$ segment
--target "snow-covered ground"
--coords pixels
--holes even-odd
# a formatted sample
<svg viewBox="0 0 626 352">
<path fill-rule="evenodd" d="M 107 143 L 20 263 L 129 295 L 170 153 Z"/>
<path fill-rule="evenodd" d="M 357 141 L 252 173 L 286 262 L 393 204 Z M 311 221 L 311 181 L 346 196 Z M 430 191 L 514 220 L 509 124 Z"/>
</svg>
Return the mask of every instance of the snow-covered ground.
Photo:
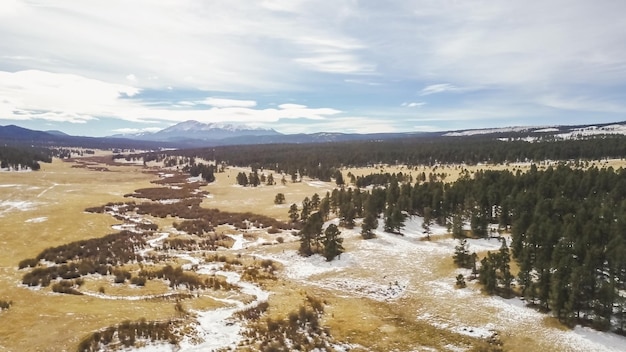
<svg viewBox="0 0 626 352">
<path fill-rule="evenodd" d="M 459 273 L 470 274 L 466 269 L 456 269 L 444 278 L 436 269 L 437 263 L 450 260 L 458 241 L 440 235 L 447 234 L 447 229 L 437 225 L 431 225 L 432 240 L 428 240 L 423 228 L 423 218 L 410 216 L 401 231 L 402 235 L 385 233 L 381 219 L 374 239 L 362 240 L 359 226 L 351 230 L 341 229 L 347 251 L 331 262 L 319 255 L 301 257 L 294 248 L 278 252 L 270 246 L 261 246 L 265 239 L 250 240 L 241 233 L 228 235 L 235 241 L 231 248 L 222 250 L 252 255 L 258 258 L 271 259 L 282 264 L 282 275 L 284 279 L 325 289 L 331 294 L 344 297 L 366 298 L 385 304 L 394 304 L 419 299 L 428 299 L 443 305 L 415 308 L 414 316 L 416 320 L 425 321 L 437 328 L 476 338 L 491 338 L 496 332 L 510 336 L 520 331 L 566 351 L 623 351 L 626 344 L 626 338 L 585 328 L 564 331 L 544 324 L 546 315 L 524 306 L 524 302 L 516 298 L 508 300 L 497 297 L 484 296 L 476 284 L 470 282 L 466 289 L 456 289 L 454 277 Z M 234 312 L 254 306 L 267 299 L 271 293 L 254 284 L 242 281 L 240 273 L 224 270 L 223 263 L 205 263 L 197 253 L 169 252 L 167 253 L 184 261 L 183 268 L 205 275 L 216 275 L 224 277 L 228 283 L 238 287 L 240 292 L 255 299 L 246 305 L 238 296 L 213 298 L 227 306 L 205 311 L 194 311 L 197 322 L 193 325 L 194 333 L 184 337 L 179 347 L 166 344 L 150 344 L 137 350 L 145 352 L 182 351 L 210 351 L 223 348 L 235 348 L 242 338 L 243 323 L 233 318 Z M 468 239 L 469 251 L 498 251 L 502 243 L 496 239 Z M 156 233 L 148 242 L 148 246 L 139 253 L 144 255 L 151 250 L 157 250 L 172 231 Z M 140 296 L 113 297 L 97 293 L 86 294 L 103 299 L 140 299 Z M 463 346 L 448 345 L 449 351 L 463 351 Z M 447 307 L 445 302 L 455 302 L 458 307 Z M 130 221 L 137 222 L 143 220 L 132 216 Z M 325 225 L 339 222 L 335 219 Z"/>
<path fill-rule="evenodd" d="M 28 201 L 12 200 L 0 200 L 0 217 L 1 217 L 10 212 L 17 211 L 29 211 L 34 209 L 40 204 L 37 202 Z"/>
<path fill-rule="evenodd" d="M 510 335 L 523 331 L 525 335 L 539 336 L 547 345 L 554 344 L 567 351 L 626 351 L 626 338 L 610 333 L 606 333 L 580 327 L 573 330 L 563 330 L 543 324 L 547 315 L 527 307 L 519 298 L 507 299 L 484 296 L 476 284 L 470 283 L 466 289 L 456 289 L 454 277 L 459 273 L 468 275 L 470 270 L 456 269 L 447 277 L 442 277 L 431 267 L 439 261 L 450 260 L 458 241 L 448 238 L 427 240 L 422 227 L 422 218 L 412 217 L 406 221 L 401 235 L 385 233 L 380 220 L 375 239 L 361 240 L 358 227 L 352 230 L 343 230 L 342 235 L 350 246 L 350 250 L 342 254 L 340 258 L 328 263 L 322 256 L 301 257 L 295 250 L 261 255 L 262 246 L 254 254 L 283 263 L 283 275 L 287 279 L 327 289 L 338 296 L 366 298 L 392 304 L 396 299 L 427 298 L 440 302 L 435 306 L 422 308 L 415 312 L 415 320 L 426 321 L 438 328 L 477 338 L 490 338 L 495 332 Z M 498 239 L 468 239 L 469 251 L 497 251 L 502 244 Z M 431 227 L 431 235 L 443 234 L 447 232 L 445 228 L 435 225 Z M 461 346 L 449 345 L 449 351 L 464 350 Z M 444 309 L 440 311 L 438 307 L 446 308 L 458 305 L 455 309 Z"/>
<path fill-rule="evenodd" d="M 44 217 L 46 216 L 42 217 L 38 217 L 25 220 L 26 223 L 40 223 L 44 222 L 48 220 L 48 217 Z"/>
</svg>

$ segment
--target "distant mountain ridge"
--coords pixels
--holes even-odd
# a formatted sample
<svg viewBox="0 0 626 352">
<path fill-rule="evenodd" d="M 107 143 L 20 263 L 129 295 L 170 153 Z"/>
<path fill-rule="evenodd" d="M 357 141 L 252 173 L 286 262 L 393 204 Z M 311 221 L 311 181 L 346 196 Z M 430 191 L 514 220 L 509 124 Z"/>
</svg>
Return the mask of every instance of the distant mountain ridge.
<svg viewBox="0 0 626 352">
<path fill-rule="evenodd" d="M 188 120 L 169 127 L 154 133 L 144 132 L 136 134 L 118 135 L 111 136 L 111 138 L 132 138 L 147 141 L 166 142 L 180 142 L 189 140 L 208 141 L 216 141 L 226 139 L 247 136 L 278 136 L 282 134 L 272 129 L 254 128 L 244 125 L 238 125 L 230 123 L 203 123 L 193 120 Z"/>
<path fill-rule="evenodd" d="M 284 143 L 289 144 L 322 143 L 356 141 L 381 141 L 406 138 L 493 138 L 503 140 L 524 140 L 529 142 L 546 139 L 578 139 L 596 135 L 626 135 L 626 121 L 607 123 L 582 125 L 528 126 L 433 132 L 407 132 L 362 134 L 350 133 L 322 132 L 307 134 L 282 134 L 272 129 L 255 128 L 227 123 L 217 123 L 207 124 L 189 120 L 153 133 L 147 132 L 106 137 L 82 137 L 68 135 L 60 131 L 36 131 L 13 125 L 0 126 L 0 143 L 9 144 L 21 144 L 57 146 L 82 146 L 92 148 L 129 148 L 144 149 L 177 148 L 192 148 L 235 145 L 270 144 Z"/>
</svg>

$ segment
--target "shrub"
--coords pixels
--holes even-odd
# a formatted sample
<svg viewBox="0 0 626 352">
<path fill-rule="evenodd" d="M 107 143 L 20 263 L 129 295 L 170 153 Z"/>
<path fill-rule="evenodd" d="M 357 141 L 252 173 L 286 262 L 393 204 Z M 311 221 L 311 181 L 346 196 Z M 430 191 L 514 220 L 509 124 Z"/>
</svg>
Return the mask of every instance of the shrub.
<svg viewBox="0 0 626 352">
<path fill-rule="evenodd" d="M 9 308 L 12 304 L 12 301 L 10 301 L 0 300 L 0 310 L 4 310 L 9 309 Z"/>
<path fill-rule="evenodd" d="M 136 276 L 131 278 L 130 283 L 137 286 L 145 286 L 146 282 L 146 277 Z"/>
</svg>

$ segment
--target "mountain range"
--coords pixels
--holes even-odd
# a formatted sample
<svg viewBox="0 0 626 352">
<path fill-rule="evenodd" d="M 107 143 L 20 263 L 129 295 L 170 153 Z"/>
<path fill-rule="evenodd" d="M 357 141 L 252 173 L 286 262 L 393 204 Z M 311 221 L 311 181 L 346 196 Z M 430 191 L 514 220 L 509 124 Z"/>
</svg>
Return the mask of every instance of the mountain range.
<svg viewBox="0 0 626 352">
<path fill-rule="evenodd" d="M 403 138 L 469 138 L 481 136 L 485 138 L 497 138 L 503 140 L 520 140 L 533 141 L 541 138 L 570 139 L 582 138 L 593 135 L 626 134 L 626 122 L 567 126 L 528 126 L 432 132 L 417 132 L 361 134 L 332 133 L 324 132 L 308 134 L 282 134 L 272 129 L 253 128 L 243 125 L 236 125 L 228 123 L 212 123 L 206 124 L 195 121 L 186 121 L 153 133 L 126 134 L 107 137 L 86 137 L 72 136 L 59 131 L 36 131 L 13 125 L 0 126 L 0 142 L 5 144 L 16 143 L 26 143 L 36 145 L 77 146 L 93 148 L 124 148 L 147 149 L 176 148 L 192 148 L 231 145 L 285 143 L 320 143 L 364 140 L 379 141 Z"/>
<path fill-rule="evenodd" d="M 188 120 L 177 124 L 154 133 L 145 132 L 134 134 L 121 134 L 110 136 L 113 138 L 130 138 L 138 140 L 164 142 L 183 142 L 196 140 L 197 141 L 215 141 L 238 137 L 261 136 L 278 136 L 282 134 L 272 129 L 253 128 L 245 125 L 238 125 L 227 123 L 209 123 L 207 124 L 192 120 Z"/>
</svg>

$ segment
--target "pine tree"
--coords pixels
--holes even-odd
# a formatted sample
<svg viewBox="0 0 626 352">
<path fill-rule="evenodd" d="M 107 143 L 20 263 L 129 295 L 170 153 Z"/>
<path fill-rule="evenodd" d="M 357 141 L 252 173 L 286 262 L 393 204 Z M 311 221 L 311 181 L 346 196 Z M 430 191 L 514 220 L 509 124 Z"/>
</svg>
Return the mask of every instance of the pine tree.
<svg viewBox="0 0 626 352">
<path fill-rule="evenodd" d="M 237 174 L 236 180 L 237 178 L 237 183 L 242 186 L 247 186 L 249 182 L 248 179 L 248 178 L 245 173 L 241 172 Z"/>
<path fill-rule="evenodd" d="M 323 253 L 327 261 L 331 261 L 337 256 L 344 252 L 344 249 L 342 245 L 343 239 L 338 236 L 340 236 L 340 232 L 336 225 L 330 224 L 324 232 L 323 243 L 324 248 Z"/>
<path fill-rule="evenodd" d="M 455 248 L 455 253 L 453 257 L 453 260 L 456 265 L 463 268 L 471 269 L 473 264 L 472 261 L 472 254 L 471 256 L 468 249 L 467 240 L 465 239 L 459 239 L 459 244 Z"/>
<path fill-rule="evenodd" d="M 299 251 L 301 255 L 305 256 L 309 256 L 318 251 L 321 243 L 321 238 L 323 222 L 321 215 L 317 212 L 315 212 L 305 221 L 302 229 L 299 234 L 300 236 L 300 246 Z"/>
<path fill-rule="evenodd" d="M 294 202 L 290 207 L 288 213 L 290 219 L 292 224 L 297 222 L 299 218 L 299 214 L 297 205 Z"/>
<path fill-rule="evenodd" d="M 426 235 L 428 240 L 430 240 L 431 231 L 431 227 L 433 223 L 432 213 L 432 209 L 429 207 L 424 207 L 423 212 L 423 220 L 422 227 Z"/>
<path fill-rule="evenodd" d="M 510 253 L 506 243 L 506 239 L 503 238 L 501 247 L 499 251 L 498 262 L 499 260 L 499 267 L 500 275 L 498 280 L 503 289 L 504 295 L 506 297 L 510 297 L 512 293 L 511 289 L 511 285 L 513 280 L 513 276 L 510 271 Z"/>
<path fill-rule="evenodd" d="M 400 230 L 404 225 L 405 218 L 400 209 L 394 206 L 388 206 L 385 216 L 384 231 L 391 233 L 400 233 Z"/>
<path fill-rule="evenodd" d="M 495 254 L 488 252 L 486 257 L 481 260 L 481 266 L 479 270 L 479 281 L 484 287 L 486 292 L 490 294 L 495 294 L 497 287 L 496 264 Z"/>
<path fill-rule="evenodd" d="M 457 213 L 453 215 L 452 223 L 452 227 L 451 231 L 454 238 L 460 238 L 464 237 L 463 228 L 463 222 L 462 218 L 460 214 Z"/>
<path fill-rule="evenodd" d="M 354 205 L 351 201 L 341 205 L 340 209 L 341 225 L 342 225 L 347 228 L 350 229 L 354 228 L 355 224 L 355 219 L 356 213 Z"/>
<path fill-rule="evenodd" d="M 311 198 L 311 206 L 312 210 L 319 210 L 319 208 L 321 201 L 320 196 L 316 193 L 315 192 Z"/>
<path fill-rule="evenodd" d="M 305 198 L 302 203 L 302 208 L 301 212 L 300 217 L 303 222 L 307 221 L 308 218 L 311 212 L 310 201 L 308 197 L 305 197 Z"/>
<path fill-rule="evenodd" d="M 266 180 L 266 185 L 271 186 L 275 184 L 275 180 L 274 179 L 273 174 L 270 173 Z"/>
<path fill-rule="evenodd" d="M 366 210 L 364 216 L 365 214 L 364 220 L 363 218 L 362 229 L 361 234 L 364 239 L 370 239 L 374 237 L 375 237 L 375 235 L 373 231 L 374 230 L 378 227 L 378 219 L 376 215 L 371 212 Z"/>
<path fill-rule="evenodd" d="M 337 186 L 343 186 L 345 183 L 343 176 L 340 170 L 336 170 L 334 174 L 335 182 Z"/>
<path fill-rule="evenodd" d="M 278 205 L 283 204 L 285 201 L 285 197 L 283 193 L 277 193 L 274 200 L 274 203 Z"/>
</svg>

